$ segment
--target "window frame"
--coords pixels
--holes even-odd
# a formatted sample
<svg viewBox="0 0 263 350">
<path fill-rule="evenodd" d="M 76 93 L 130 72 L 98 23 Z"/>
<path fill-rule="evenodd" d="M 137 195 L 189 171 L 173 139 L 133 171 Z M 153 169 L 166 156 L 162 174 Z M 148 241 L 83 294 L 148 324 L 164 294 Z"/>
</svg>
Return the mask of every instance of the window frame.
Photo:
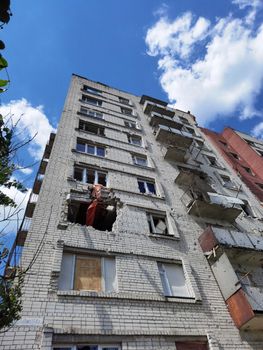
<svg viewBox="0 0 263 350">
<path fill-rule="evenodd" d="M 93 110 L 82 106 L 80 106 L 80 108 L 79 112 L 84 115 L 87 116 L 98 119 L 99 120 L 103 120 L 104 118 L 104 116 L 102 112 L 96 111 Z M 84 111 L 85 109 L 85 113 Z"/>
<path fill-rule="evenodd" d="M 78 346 L 96 346 L 99 348 L 96 350 L 103 350 L 106 348 L 108 348 L 112 350 L 114 349 L 121 350 L 121 345 L 117 344 L 100 344 L 93 343 L 89 344 L 73 345 L 58 344 L 52 346 L 52 350 L 61 349 L 74 350 L 78 350 Z"/>
<path fill-rule="evenodd" d="M 129 144 L 139 147 L 143 147 L 143 144 L 142 137 L 138 135 L 128 134 L 127 137 L 128 135 L 128 140 Z M 137 137 L 137 140 L 140 140 L 140 143 L 132 142 L 133 139 L 136 139 Z"/>
<path fill-rule="evenodd" d="M 117 271 L 116 256 L 108 256 L 88 254 L 83 254 L 73 253 L 69 251 L 64 251 L 62 256 L 60 268 L 60 273 L 58 283 L 58 290 L 61 291 L 73 291 L 103 293 L 117 293 L 118 291 L 118 276 Z M 75 289 L 76 265 L 77 258 L 78 256 L 84 258 L 96 258 L 100 259 L 101 273 L 101 290 L 97 290 L 91 289 L 90 290 L 84 289 Z M 71 275 L 69 280 L 70 284 L 70 289 L 62 289 L 60 280 L 63 263 L 63 257 L 66 255 L 71 255 L 72 259 L 71 264 L 72 262 L 71 269 L 72 275 Z M 106 264 L 105 261 L 110 258 L 114 261 L 115 269 L 115 279 L 113 283 L 116 286 L 113 286 L 114 290 L 106 290 L 106 280 L 105 275 L 106 267 L 105 269 Z"/>
<path fill-rule="evenodd" d="M 105 171 L 101 171 L 97 169 L 83 167 L 76 165 L 74 167 L 74 173 L 76 169 L 82 170 L 82 180 L 80 181 L 75 178 L 74 174 L 73 175 L 73 176 L 75 180 L 85 184 L 91 184 L 95 185 L 96 184 L 101 184 L 98 182 L 99 174 L 99 173 L 105 175 L 105 185 L 102 186 L 108 187 L 108 173 Z M 90 171 L 94 172 L 94 182 L 92 183 L 87 182 L 88 176 L 88 172 Z"/>
<path fill-rule="evenodd" d="M 90 93 L 96 95 L 101 95 L 102 93 L 102 91 L 92 87 L 84 84 L 82 90 L 85 92 Z"/>
<path fill-rule="evenodd" d="M 124 107 L 120 107 L 122 115 L 123 114 L 129 116 L 133 116 L 133 109 L 131 108 Z"/>
<path fill-rule="evenodd" d="M 131 129 L 138 129 L 138 127 L 137 123 L 132 121 L 126 120 L 124 120 L 124 126 Z"/>
<path fill-rule="evenodd" d="M 107 157 L 106 156 L 106 147 L 102 146 L 98 146 L 91 143 L 88 143 L 84 141 L 78 141 L 77 139 L 77 144 L 76 148 L 77 152 L 79 152 L 83 154 L 87 154 L 92 155 L 103 158 Z M 85 150 L 83 151 L 78 150 L 78 144 L 82 144 L 81 143 L 85 145 Z M 98 152 L 98 148 L 103 149 L 104 153 L 104 155 L 99 155 Z M 94 153 L 88 152 L 88 148 L 89 146 L 94 148 Z"/>
<path fill-rule="evenodd" d="M 167 216 L 166 214 L 156 213 L 151 212 L 147 211 L 146 213 L 147 219 L 148 225 L 149 223 L 150 234 L 156 235 L 167 236 L 172 236 L 171 232 L 170 234 L 169 231 L 169 225 L 168 221 Z M 154 223 L 154 218 L 157 218 L 164 219 L 164 220 L 166 227 L 166 231 L 167 232 L 163 233 L 156 232 L 156 226 Z M 150 228 L 151 226 L 151 230 Z"/>
<path fill-rule="evenodd" d="M 101 125 L 96 124 L 87 122 L 80 119 L 79 120 L 79 130 L 95 135 L 103 137 L 105 137 L 105 127 Z M 86 125 L 88 129 L 89 125 L 92 128 L 97 128 L 97 132 L 94 132 L 90 130 L 86 130 Z M 84 128 L 81 128 L 81 124 L 82 124 Z"/>
<path fill-rule="evenodd" d="M 140 178 L 137 178 L 138 187 L 139 191 L 141 194 L 145 194 L 155 196 L 157 196 L 157 188 L 156 183 L 153 179 L 153 181 Z M 139 182 L 143 183 L 144 185 L 145 192 L 141 192 L 140 189 Z M 149 190 L 148 184 L 150 184 L 154 186 L 155 193 L 154 193 L 150 191 Z"/>
<path fill-rule="evenodd" d="M 84 102 L 94 106 L 101 107 L 102 107 L 103 101 L 99 99 L 94 98 L 86 95 L 82 95 L 82 99 L 80 99 Z"/>
<path fill-rule="evenodd" d="M 157 265 L 161 282 L 163 288 L 163 292 L 165 297 L 178 298 L 184 298 L 186 299 L 193 298 L 192 292 L 185 271 L 182 261 L 178 262 L 169 263 L 161 261 L 157 261 Z M 179 295 L 174 295 L 174 293 L 172 289 L 171 281 L 169 281 L 169 278 L 166 270 L 164 266 L 171 266 L 181 267 L 181 271 L 183 275 L 185 283 L 185 289 L 187 293 L 186 294 L 188 295 L 177 294 Z"/>
<path fill-rule="evenodd" d="M 134 154 L 132 155 L 133 163 L 134 165 L 139 166 L 149 167 L 147 156 L 145 157 L 138 155 Z M 145 162 L 145 164 L 141 164 L 136 160 L 141 159 L 142 161 L 142 158 Z"/>
</svg>

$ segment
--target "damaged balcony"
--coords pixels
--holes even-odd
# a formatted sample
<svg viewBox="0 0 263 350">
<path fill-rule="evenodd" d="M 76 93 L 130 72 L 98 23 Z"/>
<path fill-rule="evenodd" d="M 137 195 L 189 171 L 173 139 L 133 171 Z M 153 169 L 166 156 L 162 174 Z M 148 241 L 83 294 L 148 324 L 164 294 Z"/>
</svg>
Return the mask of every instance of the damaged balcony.
<svg viewBox="0 0 263 350">
<path fill-rule="evenodd" d="M 169 127 L 173 127 L 177 129 L 181 129 L 183 127 L 183 123 L 180 119 L 180 118 L 176 116 L 170 117 L 165 116 L 158 113 L 151 113 L 149 117 L 149 124 L 153 127 L 155 128 L 159 126 L 159 125 L 163 125 Z"/>
<path fill-rule="evenodd" d="M 194 138 L 192 134 L 189 132 L 184 131 L 169 127 L 164 125 L 160 125 L 156 133 L 156 141 L 157 141 L 168 144 L 178 147 L 184 148 L 188 148 L 190 147 L 192 143 Z"/>
<path fill-rule="evenodd" d="M 242 211 L 241 205 L 245 205 L 243 201 L 235 197 L 227 196 L 216 193 L 212 186 L 211 186 L 209 177 L 204 173 L 198 169 L 182 168 L 174 182 L 185 189 L 184 193 L 181 198 L 182 201 L 185 205 L 188 211 L 188 214 L 199 217 L 203 217 L 233 222 L 239 215 Z"/>
<path fill-rule="evenodd" d="M 143 105 L 143 112 L 148 115 L 152 113 L 156 113 L 161 115 L 169 117 L 173 117 L 175 114 L 175 110 L 164 105 L 147 100 L 146 100 Z"/>
<path fill-rule="evenodd" d="M 173 161 L 182 163 L 186 163 L 190 156 L 189 150 L 185 148 L 181 147 L 167 146 L 164 153 L 164 159 L 169 161 Z"/>
<path fill-rule="evenodd" d="M 209 262 L 222 294 L 228 307 L 230 313 L 237 327 L 243 330 L 263 330 L 263 275 L 262 270 L 263 254 L 263 237 L 253 234 L 236 230 L 225 228 L 209 226 L 199 238 L 199 242 Z"/>
<path fill-rule="evenodd" d="M 31 222 L 32 219 L 29 217 L 24 216 L 23 220 L 17 233 L 15 244 L 19 246 L 24 246 L 25 241 L 27 236 L 27 234 L 30 228 Z"/>
<path fill-rule="evenodd" d="M 91 226 L 97 230 L 106 231 L 111 231 L 116 218 L 117 201 L 110 190 L 106 188 L 101 185 L 93 185 L 90 190 L 86 191 L 71 191 L 71 192 L 67 199 L 68 203 L 68 221 L 82 225 Z"/>
</svg>

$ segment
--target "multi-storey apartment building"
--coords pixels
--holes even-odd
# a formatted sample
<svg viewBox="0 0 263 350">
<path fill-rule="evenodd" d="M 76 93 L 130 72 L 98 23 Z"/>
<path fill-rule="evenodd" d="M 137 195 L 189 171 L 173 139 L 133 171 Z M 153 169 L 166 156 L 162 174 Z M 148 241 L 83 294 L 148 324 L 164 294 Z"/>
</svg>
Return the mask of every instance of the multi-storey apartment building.
<svg viewBox="0 0 263 350">
<path fill-rule="evenodd" d="M 168 107 L 166 102 L 144 95 L 140 97 L 73 75 L 70 87 L 56 136 L 52 135 L 44 154 L 29 203 L 12 254 L 16 254 L 24 247 L 20 263 L 23 268 L 30 266 L 23 288 L 23 308 L 21 319 L 11 328 L 0 336 L 0 346 L 5 349 L 102 350 L 176 349 L 183 350 L 262 349 L 263 309 L 262 285 L 263 213 L 260 204 L 251 192 L 243 186 L 240 179 L 197 125 L 193 115 Z M 257 216 L 252 218 L 247 212 L 252 207 Z"/>
<path fill-rule="evenodd" d="M 238 174 L 242 180 L 259 200 L 263 203 L 263 142 L 251 136 L 232 129 L 228 127 L 223 130 L 222 134 L 206 129 L 202 129 L 205 134 L 209 137 L 211 141 L 221 152 L 221 154 Z"/>
</svg>

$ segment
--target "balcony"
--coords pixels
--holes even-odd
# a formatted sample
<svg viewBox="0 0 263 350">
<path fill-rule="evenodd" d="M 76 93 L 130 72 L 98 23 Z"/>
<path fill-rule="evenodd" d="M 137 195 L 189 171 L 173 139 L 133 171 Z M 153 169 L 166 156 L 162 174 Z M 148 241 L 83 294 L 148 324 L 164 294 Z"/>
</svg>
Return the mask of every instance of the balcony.
<svg viewBox="0 0 263 350">
<path fill-rule="evenodd" d="M 36 178 L 33 186 L 32 191 L 35 194 L 39 194 L 42 184 L 44 177 L 44 175 L 42 174 L 38 174 Z"/>
<path fill-rule="evenodd" d="M 17 245 L 20 246 L 24 246 L 25 240 L 27 236 L 27 234 L 30 228 L 31 222 L 31 218 L 25 216 L 17 233 L 16 242 Z"/>
<path fill-rule="evenodd" d="M 34 211 L 38 198 L 38 194 L 31 193 L 30 198 L 27 204 L 27 206 L 25 212 L 25 216 L 31 218 L 32 218 Z"/>
<path fill-rule="evenodd" d="M 39 174 L 40 174 L 44 175 L 46 171 L 47 165 L 49 160 L 47 158 L 43 158 L 41 161 L 39 169 Z"/>
<path fill-rule="evenodd" d="M 172 117 L 167 117 L 167 116 L 156 113 L 151 113 L 149 118 L 149 122 L 151 126 L 156 127 L 160 126 L 158 125 L 163 125 L 169 127 L 173 127 L 177 129 L 181 129 L 183 126 L 183 124 L 179 117 L 175 116 L 171 118 Z"/>
<path fill-rule="evenodd" d="M 244 204 L 243 201 L 237 198 L 223 195 L 213 192 L 205 192 L 198 190 L 199 191 L 190 192 L 189 196 L 189 191 L 184 194 L 186 195 L 182 197 L 182 201 L 188 209 L 188 214 L 199 217 L 203 217 L 221 220 L 230 222 L 234 222 L 239 215 L 242 211 L 240 206 Z"/>
<path fill-rule="evenodd" d="M 143 112 L 148 115 L 153 112 L 156 113 L 170 117 L 173 117 L 175 114 L 175 110 L 166 106 L 147 100 L 144 103 L 143 108 Z"/>
<path fill-rule="evenodd" d="M 170 144 L 177 147 L 189 148 L 191 145 L 194 139 L 192 134 L 187 132 L 172 128 L 162 125 L 160 125 L 156 133 L 156 141 L 162 142 L 163 143 Z"/>
<path fill-rule="evenodd" d="M 199 238 L 199 242 L 209 262 L 222 294 L 228 307 L 228 309 L 237 327 L 243 330 L 263 330 L 263 288 L 260 274 L 262 262 L 263 242 L 263 237 L 253 234 L 227 228 L 209 226 Z"/>
<path fill-rule="evenodd" d="M 183 163 L 185 163 L 189 157 L 189 153 L 187 149 L 186 148 L 178 147 L 168 146 L 164 154 L 164 159 L 169 161 L 173 161 Z"/>
</svg>

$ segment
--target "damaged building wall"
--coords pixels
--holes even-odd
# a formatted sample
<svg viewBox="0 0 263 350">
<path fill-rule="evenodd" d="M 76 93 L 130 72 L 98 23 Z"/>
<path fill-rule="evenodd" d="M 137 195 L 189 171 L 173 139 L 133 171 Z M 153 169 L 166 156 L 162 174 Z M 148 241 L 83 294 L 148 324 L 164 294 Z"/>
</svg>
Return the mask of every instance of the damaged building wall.
<svg viewBox="0 0 263 350">
<path fill-rule="evenodd" d="M 158 143 L 140 102 L 140 98 L 77 76 L 73 76 L 58 131 L 25 245 L 21 266 L 26 267 L 31 261 L 40 243 L 41 248 L 29 275 L 27 275 L 23 292 L 23 311 L 21 320 L 5 334 L 0 335 L 0 344 L 4 347 L 8 340 L 12 349 L 51 349 L 63 338 L 63 345 L 77 344 L 79 338 L 91 344 L 96 336 L 97 344 L 120 344 L 123 349 L 160 349 L 161 344 L 165 349 L 180 349 L 183 343 L 206 342 L 211 350 L 228 349 L 260 349 L 261 343 L 256 336 L 250 335 L 253 340 L 243 337 L 233 323 L 209 265 L 198 243 L 198 238 L 209 223 L 229 226 L 227 222 L 215 218 L 191 217 L 180 199 L 185 191 L 174 182 L 180 171 L 178 162 L 164 160 L 162 143 Z M 83 192 L 88 186 L 73 178 L 75 164 L 107 172 L 107 186 L 118 200 L 116 220 L 111 229 L 103 231 L 90 226 L 73 223 L 67 220 L 68 196 L 73 191 Z M 215 191 L 230 196 L 236 196 L 237 192 L 224 187 L 215 173 L 227 174 L 240 185 L 240 181 L 227 167 L 215 151 L 205 140 L 206 150 L 199 141 L 190 156 L 189 163 L 207 173 L 212 180 Z M 94 290 L 82 290 L 77 282 L 66 289 L 60 289 L 59 279 L 62 274 L 63 255 L 71 254 L 68 270 L 73 278 L 96 279 Z M 105 126 L 105 137 L 78 130 L 80 106 L 103 113 L 106 121 L 81 115 L 81 120 Z M 258 235 L 263 228 L 261 221 L 249 218 L 242 211 L 235 224 L 241 229 L 253 231 Z M 91 96 L 103 101 L 103 106 L 95 106 L 82 102 L 83 85 L 88 85 L 101 91 L 101 96 Z M 190 291 L 187 298 L 176 295 L 176 285 L 175 271 L 179 271 Z M 117 288 L 110 290 L 106 286 L 109 280 L 107 273 L 107 258 L 116 268 Z M 162 232 L 151 232 L 149 217 L 160 217 L 168 228 Z M 129 100 L 134 114 L 129 115 L 121 113 L 119 95 Z M 238 192 L 238 198 L 245 198 L 260 212 L 259 204 L 247 189 Z M 93 272 L 86 275 L 75 271 L 81 268 L 76 261 L 79 257 L 90 261 L 88 269 Z M 134 164 L 134 154 L 148 158 L 147 166 Z M 184 116 L 197 133 L 201 135 L 192 116 L 184 112 Z M 17 335 L 21 330 L 30 333 L 30 339 L 26 338 L 17 344 Z M 92 146 L 85 146 L 84 151 L 77 151 L 77 138 Z M 221 166 L 212 166 L 206 155 L 216 157 Z M 128 120 L 138 123 L 142 129 L 135 129 L 123 123 Z M 172 294 L 166 296 L 163 281 Z M 141 136 L 141 146 L 137 143 Z M 104 147 L 105 153 L 98 149 Z"/>
</svg>

